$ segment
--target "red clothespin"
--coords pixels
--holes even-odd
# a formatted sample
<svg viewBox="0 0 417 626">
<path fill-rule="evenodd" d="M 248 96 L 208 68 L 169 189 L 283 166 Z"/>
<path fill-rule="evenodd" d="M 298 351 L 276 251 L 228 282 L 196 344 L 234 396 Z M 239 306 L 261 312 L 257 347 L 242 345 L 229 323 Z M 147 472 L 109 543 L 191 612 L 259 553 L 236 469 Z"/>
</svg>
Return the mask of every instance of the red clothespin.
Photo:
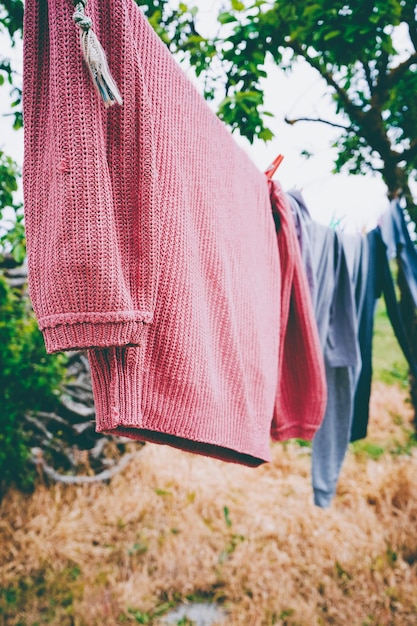
<svg viewBox="0 0 417 626">
<path fill-rule="evenodd" d="M 285 157 L 281 154 L 279 154 L 274 160 L 268 168 L 266 169 L 265 174 L 270 181 Z"/>
</svg>

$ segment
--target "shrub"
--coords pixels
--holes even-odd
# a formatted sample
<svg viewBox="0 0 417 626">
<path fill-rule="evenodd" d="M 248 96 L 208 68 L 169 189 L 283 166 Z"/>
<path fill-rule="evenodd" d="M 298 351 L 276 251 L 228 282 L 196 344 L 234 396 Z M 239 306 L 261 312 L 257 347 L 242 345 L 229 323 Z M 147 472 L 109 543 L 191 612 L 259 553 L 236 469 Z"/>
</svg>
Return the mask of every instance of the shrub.
<svg viewBox="0 0 417 626">
<path fill-rule="evenodd" d="M 11 289 L 4 276 L 0 274 L 0 497 L 9 485 L 14 484 L 21 489 L 29 489 L 34 485 L 35 469 L 30 460 L 30 444 L 25 428 L 25 413 L 40 410 L 54 410 L 58 401 L 59 389 L 64 377 L 66 359 L 64 355 L 47 355 L 45 349 L 42 337 L 25 291 L 21 289 Z"/>
</svg>

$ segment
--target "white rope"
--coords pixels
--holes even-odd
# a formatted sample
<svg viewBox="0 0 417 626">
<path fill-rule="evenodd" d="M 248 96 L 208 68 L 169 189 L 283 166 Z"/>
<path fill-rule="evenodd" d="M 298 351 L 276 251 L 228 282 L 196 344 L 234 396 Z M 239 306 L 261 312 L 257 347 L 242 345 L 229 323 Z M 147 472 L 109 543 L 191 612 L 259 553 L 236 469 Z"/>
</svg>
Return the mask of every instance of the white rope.
<svg viewBox="0 0 417 626">
<path fill-rule="evenodd" d="M 74 10 L 73 19 L 80 29 L 81 46 L 84 58 L 93 80 L 94 85 L 107 108 L 117 103 L 122 106 L 123 102 L 121 95 L 109 69 L 105 53 L 97 37 L 92 28 L 92 19 L 85 14 L 85 9 L 87 4 L 87 0 L 74 0 L 75 12 Z"/>
</svg>

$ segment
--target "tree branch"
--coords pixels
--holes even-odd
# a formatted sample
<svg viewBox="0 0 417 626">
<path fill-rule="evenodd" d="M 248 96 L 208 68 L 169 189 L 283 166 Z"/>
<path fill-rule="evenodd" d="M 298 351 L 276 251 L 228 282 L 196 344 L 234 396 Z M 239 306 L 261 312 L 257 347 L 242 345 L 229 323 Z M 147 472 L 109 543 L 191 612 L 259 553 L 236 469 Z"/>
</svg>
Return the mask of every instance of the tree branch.
<svg viewBox="0 0 417 626">
<path fill-rule="evenodd" d="M 373 94 L 374 88 L 375 87 L 374 83 L 372 79 L 370 68 L 368 64 L 366 63 L 361 64 L 363 65 L 366 81 L 368 85 L 370 92 L 371 96 Z"/>
<path fill-rule="evenodd" d="M 415 52 L 407 59 L 391 70 L 384 78 L 383 85 L 384 89 L 389 88 L 392 84 L 397 83 L 400 78 L 404 75 L 407 70 L 412 64 L 417 63 L 417 52 Z"/>
<path fill-rule="evenodd" d="M 290 119 L 287 117 L 285 117 L 285 122 L 290 125 L 293 125 L 301 121 L 312 122 L 316 122 L 326 124 L 336 128 L 339 128 L 345 130 L 349 130 L 352 126 L 347 126 L 333 122 L 320 118 L 314 118 L 302 117 L 294 119 Z"/>
<path fill-rule="evenodd" d="M 296 41 L 292 40 L 288 45 L 293 49 L 296 54 L 303 57 L 313 68 L 317 70 L 324 79 L 328 85 L 334 89 L 344 107 L 347 114 L 351 120 L 362 126 L 364 120 L 365 114 L 361 108 L 353 103 L 348 94 L 336 81 L 331 72 L 328 71 L 323 65 L 318 58 L 316 58 L 309 56 L 306 50 Z"/>
<path fill-rule="evenodd" d="M 305 49 L 295 41 L 291 41 L 290 45 L 296 54 L 303 57 L 311 66 L 319 72 L 329 86 L 334 89 L 343 107 L 345 112 L 350 119 L 352 123 L 349 127 L 344 127 L 345 130 L 358 126 L 361 135 L 369 145 L 371 149 L 377 152 L 388 167 L 395 165 L 402 159 L 402 155 L 393 151 L 391 143 L 384 127 L 381 108 L 381 104 L 377 102 L 375 91 L 372 97 L 374 101 L 370 109 L 366 111 L 351 100 L 346 90 L 341 87 L 336 81 L 333 75 L 325 66 L 318 57 L 310 57 Z M 413 54 L 409 59 L 395 68 L 393 71 L 404 72 L 412 61 Z"/>
<path fill-rule="evenodd" d="M 143 452 L 142 448 L 135 452 L 123 455 L 121 458 L 113 467 L 93 476 L 79 475 L 71 475 L 61 474 L 44 462 L 42 450 L 38 448 L 32 448 L 32 455 L 29 460 L 36 466 L 40 475 L 44 474 L 48 478 L 54 482 L 66 484 L 77 485 L 89 484 L 98 482 L 109 481 L 117 474 L 123 470 L 130 463 L 132 459 L 137 457 Z"/>
</svg>

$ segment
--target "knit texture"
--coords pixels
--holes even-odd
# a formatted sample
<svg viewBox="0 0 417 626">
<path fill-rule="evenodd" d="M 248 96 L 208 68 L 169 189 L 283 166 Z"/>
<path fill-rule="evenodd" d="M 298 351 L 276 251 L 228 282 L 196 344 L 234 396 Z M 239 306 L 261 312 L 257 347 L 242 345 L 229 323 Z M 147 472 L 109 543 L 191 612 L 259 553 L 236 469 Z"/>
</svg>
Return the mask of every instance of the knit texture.
<svg viewBox="0 0 417 626">
<path fill-rule="evenodd" d="M 89 347 L 96 412 L 97 430 L 170 445 L 253 466 L 270 459 L 269 439 L 277 391 L 281 309 L 281 270 L 267 181 L 204 102 L 132 0 L 89 0 L 88 13 L 94 21 L 94 29 L 107 54 L 110 70 L 121 92 L 124 105 L 105 109 L 93 87 L 79 48 L 78 32 L 72 21 L 72 0 L 30 0 L 25 6 L 24 79 L 25 145 L 24 182 L 30 292 L 48 352 Z M 311 434 L 311 421 L 303 431 Z M 281 432 L 295 433 L 293 426 Z"/>
<path fill-rule="evenodd" d="M 91 346 L 139 343 L 144 324 L 153 320 L 160 268 L 160 246 L 162 205 L 158 198 L 156 159 L 158 147 L 152 133 L 159 114 L 148 96 L 143 67 L 133 46 L 132 28 L 137 27 L 139 11 L 128 11 L 129 3 L 89 1 L 88 11 L 106 51 L 117 82 L 125 96 L 124 106 L 106 110 L 94 89 L 80 49 L 79 30 L 72 20 L 73 0 L 44 1 L 32 0 L 25 5 L 24 80 L 25 151 L 24 166 L 24 183 L 30 288 L 33 305 L 49 351 Z M 151 33 L 142 32 L 144 51 Z"/>
<path fill-rule="evenodd" d="M 281 290 L 281 316 L 277 395 L 271 433 L 272 438 L 280 441 L 292 438 L 311 440 L 321 423 L 326 408 L 327 392 L 324 363 L 307 277 L 303 263 L 294 220 L 288 200 L 278 182 L 272 181 L 270 185 L 271 201 L 275 222 L 279 224 L 277 236 L 282 273 Z"/>
</svg>

